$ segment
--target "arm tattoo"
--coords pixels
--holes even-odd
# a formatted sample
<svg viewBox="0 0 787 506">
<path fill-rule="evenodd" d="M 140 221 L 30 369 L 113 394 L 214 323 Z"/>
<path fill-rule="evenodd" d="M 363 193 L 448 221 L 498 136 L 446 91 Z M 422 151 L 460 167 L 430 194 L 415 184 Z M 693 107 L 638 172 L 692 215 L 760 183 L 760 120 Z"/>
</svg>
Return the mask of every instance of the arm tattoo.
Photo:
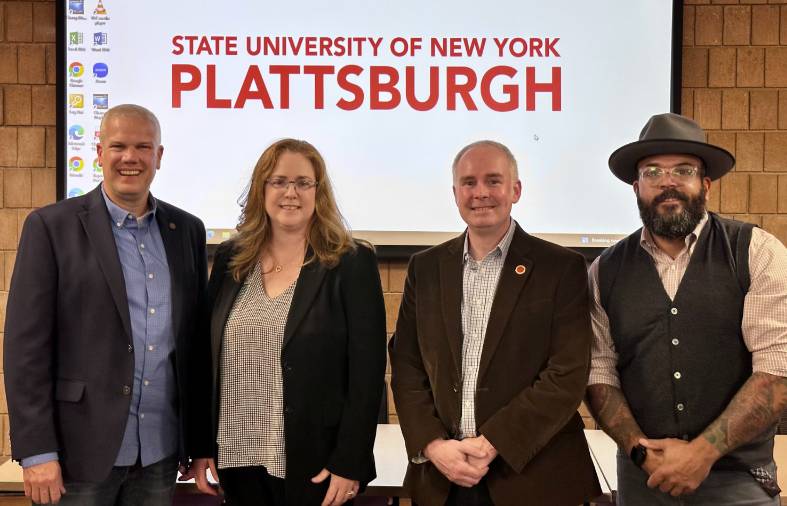
<svg viewBox="0 0 787 506">
<path fill-rule="evenodd" d="M 588 386 L 586 398 L 589 410 L 603 430 L 616 441 L 619 447 L 628 452 L 632 445 L 636 444 L 637 439 L 645 436 L 633 416 L 624 395 L 620 389 L 609 385 L 601 384 L 596 384 Z"/>
<path fill-rule="evenodd" d="M 723 455 L 752 440 L 773 425 L 787 406 L 787 378 L 764 373 L 755 372 L 741 387 L 721 415 L 705 429 L 701 435 Z"/>
</svg>

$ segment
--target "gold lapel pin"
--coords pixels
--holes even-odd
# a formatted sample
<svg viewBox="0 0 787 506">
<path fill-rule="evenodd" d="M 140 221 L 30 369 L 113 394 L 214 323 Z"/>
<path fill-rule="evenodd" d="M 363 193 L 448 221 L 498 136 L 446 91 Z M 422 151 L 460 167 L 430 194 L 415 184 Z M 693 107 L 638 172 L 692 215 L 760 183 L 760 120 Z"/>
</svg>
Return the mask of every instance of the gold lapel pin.
<svg viewBox="0 0 787 506">
<path fill-rule="evenodd" d="M 169 227 L 171 230 L 175 230 L 176 228 L 176 224 L 172 222 L 170 222 L 169 225 Z"/>
<path fill-rule="evenodd" d="M 522 275 L 526 272 L 526 268 L 525 266 L 520 264 L 521 265 L 517 265 L 514 270 L 517 275 Z"/>
</svg>

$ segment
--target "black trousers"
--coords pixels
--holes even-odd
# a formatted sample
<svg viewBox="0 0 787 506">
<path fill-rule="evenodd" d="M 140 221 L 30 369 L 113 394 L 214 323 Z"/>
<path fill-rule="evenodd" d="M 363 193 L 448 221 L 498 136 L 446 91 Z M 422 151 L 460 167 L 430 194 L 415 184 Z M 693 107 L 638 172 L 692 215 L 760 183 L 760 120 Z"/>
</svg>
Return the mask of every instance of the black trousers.
<svg viewBox="0 0 787 506">
<path fill-rule="evenodd" d="M 474 486 L 469 488 L 452 484 L 448 498 L 446 502 L 446 506 L 494 506 L 489 493 L 488 488 L 484 479 Z"/>
<path fill-rule="evenodd" d="M 218 469 L 219 479 L 225 495 L 226 505 L 231 506 L 286 506 L 285 493 L 285 480 L 270 475 L 264 466 L 249 466 L 223 469 Z"/>
</svg>

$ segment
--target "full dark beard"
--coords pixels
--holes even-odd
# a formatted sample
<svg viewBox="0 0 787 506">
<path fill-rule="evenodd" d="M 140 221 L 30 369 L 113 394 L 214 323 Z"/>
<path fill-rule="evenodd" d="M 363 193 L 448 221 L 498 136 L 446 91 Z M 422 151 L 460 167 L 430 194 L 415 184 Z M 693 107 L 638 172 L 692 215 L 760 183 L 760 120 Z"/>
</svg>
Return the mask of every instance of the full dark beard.
<svg viewBox="0 0 787 506">
<path fill-rule="evenodd" d="M 701 187 L 699 194 L 695 197 L 691 197 L 673 188 L 666 190 L 652 200 L 650 205 L 645 204 L 637 194 L 637 202 L 642 222 L 651 233 L 670 239 L 683 238 L 692 232 L 703 218 L 705 212 L 706 194 L 705 188 Z M 661 214 L 658 210 L 658 205 L 668 199 L 678 199 L 684 203 L 683 208 L 680 212 L 671 211 Z"/>
</svg>

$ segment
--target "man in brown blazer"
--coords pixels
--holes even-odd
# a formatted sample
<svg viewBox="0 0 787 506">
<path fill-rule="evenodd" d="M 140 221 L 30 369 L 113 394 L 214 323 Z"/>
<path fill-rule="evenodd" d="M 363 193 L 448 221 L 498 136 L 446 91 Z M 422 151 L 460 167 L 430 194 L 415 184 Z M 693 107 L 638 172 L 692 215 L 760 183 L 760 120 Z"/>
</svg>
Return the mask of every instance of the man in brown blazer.
<svg viewBox="0 0 787 506">
<path fill-rule="evenodd" d="M 453 190 L 456 203 L 467 230 L 462 236 L 412 256 L 394 337 L 390 343 L 393 393 L 410 460 L 405 485 L 419 506 L 530 505 L 577 505 L 601 493 L 583 433 L 583 424 L 576 411 L 587 383 L 591 335 L 584 259 L 580 255 L 526 234 L 509 215 L 522 193 L 515 158 L 504 145 L 491 141 L 479 141 L 463 148 L 453 162 Z"/>
</svg>

